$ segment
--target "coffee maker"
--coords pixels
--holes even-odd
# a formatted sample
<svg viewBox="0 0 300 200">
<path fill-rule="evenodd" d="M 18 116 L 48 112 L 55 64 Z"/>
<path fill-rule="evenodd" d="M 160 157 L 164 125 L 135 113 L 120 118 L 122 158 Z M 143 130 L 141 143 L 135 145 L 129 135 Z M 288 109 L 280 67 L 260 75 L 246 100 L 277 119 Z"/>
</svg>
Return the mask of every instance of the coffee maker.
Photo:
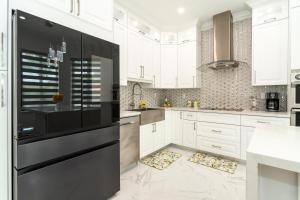
<svg viewBox="0 0 300 200">
<path fill-rule="evenodd" d="M 275 92 L 270 92 L 266 93 L 266 110 L 270 112 L 275 112 L 279 111 L 279 93 Z"/>
</svg>

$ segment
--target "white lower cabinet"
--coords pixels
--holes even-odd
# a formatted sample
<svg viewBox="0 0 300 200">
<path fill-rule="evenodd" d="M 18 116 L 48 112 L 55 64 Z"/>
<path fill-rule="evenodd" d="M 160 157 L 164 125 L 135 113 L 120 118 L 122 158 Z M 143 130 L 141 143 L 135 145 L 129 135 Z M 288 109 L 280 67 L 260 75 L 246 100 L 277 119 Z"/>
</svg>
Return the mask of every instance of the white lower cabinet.
<svg viewBox="0 0 300 200">
<path fill-rule="evenodd" d="M 256 127 L 263 125 L 272 126 L 289 126 L 290 124 L 290 119 L 288 118 L 274 117 L 252 116 L 241 116 L 241 158 L 242 160 L 246 160 L 246 152 L 249 145 L 254 134 Z"/>
<path fill-rule="evenodd" d="M 182 145 L 186 147 L 195 148 L 196 146 L 196 129 L 197 123 L 198 122 L 194 121 L 183 120 L 183 129 L 182 134 L 183 136 Z"/>
<path fill-rule="evenodd" d="M 179 145 L 182 145 L 183 139 L 183 119 L 182 121 L 183 112 L 179 111 L 173 111 L 172 118 L 172 143 Z"/>
<path fill-rule="evenodd" d="M 168 145 L 172 143 L 172 124 L 173 126 L 172 121 L 172 111 L 170 110 L 168 111 L 167 109 L 165 112 L 165 145 Z"/>
<path fill-rule="evenodd" d="M 255 128 L 253 127 L 241 127 L 241 160 L 246 160 L 246 152 L 249 145 L 254 134 Z"/>
<path fill-rule="evenodd" d="M 153 123 L 141 126 L 140 127 L 140 158 L 144 157 L 149 154 L 150 154 L 163 147 L 164 145 L 165 147 L 165 121 L 161 121 L 159 122 Z"/>
<path fill-rule="evenodd" d="M 197 127 L 197 149 L 223 155 L 240 159 L 240 126 L 231 125 L 223 124 L 208 123 L 202 122 L 198 122 Z"/>
</svg>

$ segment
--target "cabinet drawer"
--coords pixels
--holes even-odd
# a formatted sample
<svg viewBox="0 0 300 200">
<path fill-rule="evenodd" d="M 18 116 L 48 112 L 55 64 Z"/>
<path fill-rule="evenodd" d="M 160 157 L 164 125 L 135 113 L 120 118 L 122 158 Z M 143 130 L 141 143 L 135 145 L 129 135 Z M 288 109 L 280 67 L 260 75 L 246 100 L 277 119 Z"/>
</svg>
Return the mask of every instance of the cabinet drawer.
<svg viewBox="0 0 300 200">
<path fill-rule="evenodd" d="M 210 139 L 218 140 L 228 142 L 239 143 L 240 141 L 240 126 L 230 125 L 218 124 L 208 123 L 198 122 L 197 127 L 197 135 L 203 137 Z"/>
<path fill-rule="evenodd" d="M 252 24 L 253 26 L 267 23 L 280 20 L 283 19 L 288 18 L 288 1 L 282 0 L 270 4 L 270 3 L 263 5 L 253 9 L 252 12 L 253 19 Z"/>
<path fill-rule="evenodd" d="M 290 125 L 290 119 L 288 118 L 282 118 L 270 117 L 252 116 L 242 116 L 241 119 L 241 125 L 244 126 L 256 127 L 262 125 L 286 125 L 286 126 Z"/>
<path fill-rule="evenodd" d="M 204 151 L 222 155 L 236 158 L 240 159 L 240 143 L 222 143 L 219 141 L 215 140 L 211 140 L 201 136 L 197 136 L 197 148 Z"/>
<path fill-rule="evenodd" d="M 183 112 L 183 119 L 185 120 L 189 120 L 196 121 L 197 119 L 197 113 L 195 112 Z"/>
<path fill-rule="evenodd" d="M 197 119 L 198 121 L 207 122 L 218 123 L 227 124 L 240 125 L 240 115 L 223 114 L 213 113 L 209 113 L 199 112 L 197 115 Z"/>
</svg>

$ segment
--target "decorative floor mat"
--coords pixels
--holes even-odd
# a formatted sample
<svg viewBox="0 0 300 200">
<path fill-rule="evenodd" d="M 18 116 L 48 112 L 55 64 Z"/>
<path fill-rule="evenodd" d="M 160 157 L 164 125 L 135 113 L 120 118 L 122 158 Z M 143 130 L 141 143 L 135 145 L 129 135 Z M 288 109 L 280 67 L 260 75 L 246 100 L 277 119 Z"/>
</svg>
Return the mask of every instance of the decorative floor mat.
<svg viewBox="0 0 300 200">
<path fill-rule="evenodd" d="M 151 167 L 161 170 L 165 169 L 182 156 L 181 154 L 165 150 L 162 150 L 162 151 L 155 153 L 141 160 L 142 163 Z"/>
<path fill-rule="evenodd" d="M 233 174 L 234 174 L 235 171 L 237 167 L 238 163 L 235 161 L 228 160 L 221 157 L 218 157 L 214 156 L 204 153 L 195 153 L 192 157 L 188 159 L 188 161 L 203 165 L 209 167 L 223 171 Z"/>
</svg>

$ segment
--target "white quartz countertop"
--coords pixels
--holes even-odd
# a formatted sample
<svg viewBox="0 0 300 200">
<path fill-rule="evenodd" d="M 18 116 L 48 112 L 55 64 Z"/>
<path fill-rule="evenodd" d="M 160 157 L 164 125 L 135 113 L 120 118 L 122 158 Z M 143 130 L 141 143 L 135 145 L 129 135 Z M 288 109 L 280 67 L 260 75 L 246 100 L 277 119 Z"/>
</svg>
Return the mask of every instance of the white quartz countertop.
<svg viewBox="0 0 300 200">
<path fill-rule="evenodd" d="M 300 127 L 286 126 L 262 126 L 256 128 L 254 135 L 249 146 L 247 150 L 247 162 L 249 156 L 250 160 L 254 160 L 258 163 L 267 165 L 300 173 Z"/>
<path fill-rule="evenodd" d="M 121 111 L 120 116 L 120 118 L 132 117 L 137 116 L 141 114 L 141 112 L 133 111 Z"/>
<path fill-rule="evenodd" d="M 260 116 L 271 117 L 290 118 L 290 113 L 288 112 L 275 112 L 257 111 L 244 110 L 242 111 L 235 111 L 217 110 L 208 110 L 191 108 L 183 107 L 172 107 L 168 108 L 164 108 L 167 110 L 183 111 L 194 112 L 202 112 L 211 113 L 230 114 L 242 115 L 255 116 Z"/>
</svg>

